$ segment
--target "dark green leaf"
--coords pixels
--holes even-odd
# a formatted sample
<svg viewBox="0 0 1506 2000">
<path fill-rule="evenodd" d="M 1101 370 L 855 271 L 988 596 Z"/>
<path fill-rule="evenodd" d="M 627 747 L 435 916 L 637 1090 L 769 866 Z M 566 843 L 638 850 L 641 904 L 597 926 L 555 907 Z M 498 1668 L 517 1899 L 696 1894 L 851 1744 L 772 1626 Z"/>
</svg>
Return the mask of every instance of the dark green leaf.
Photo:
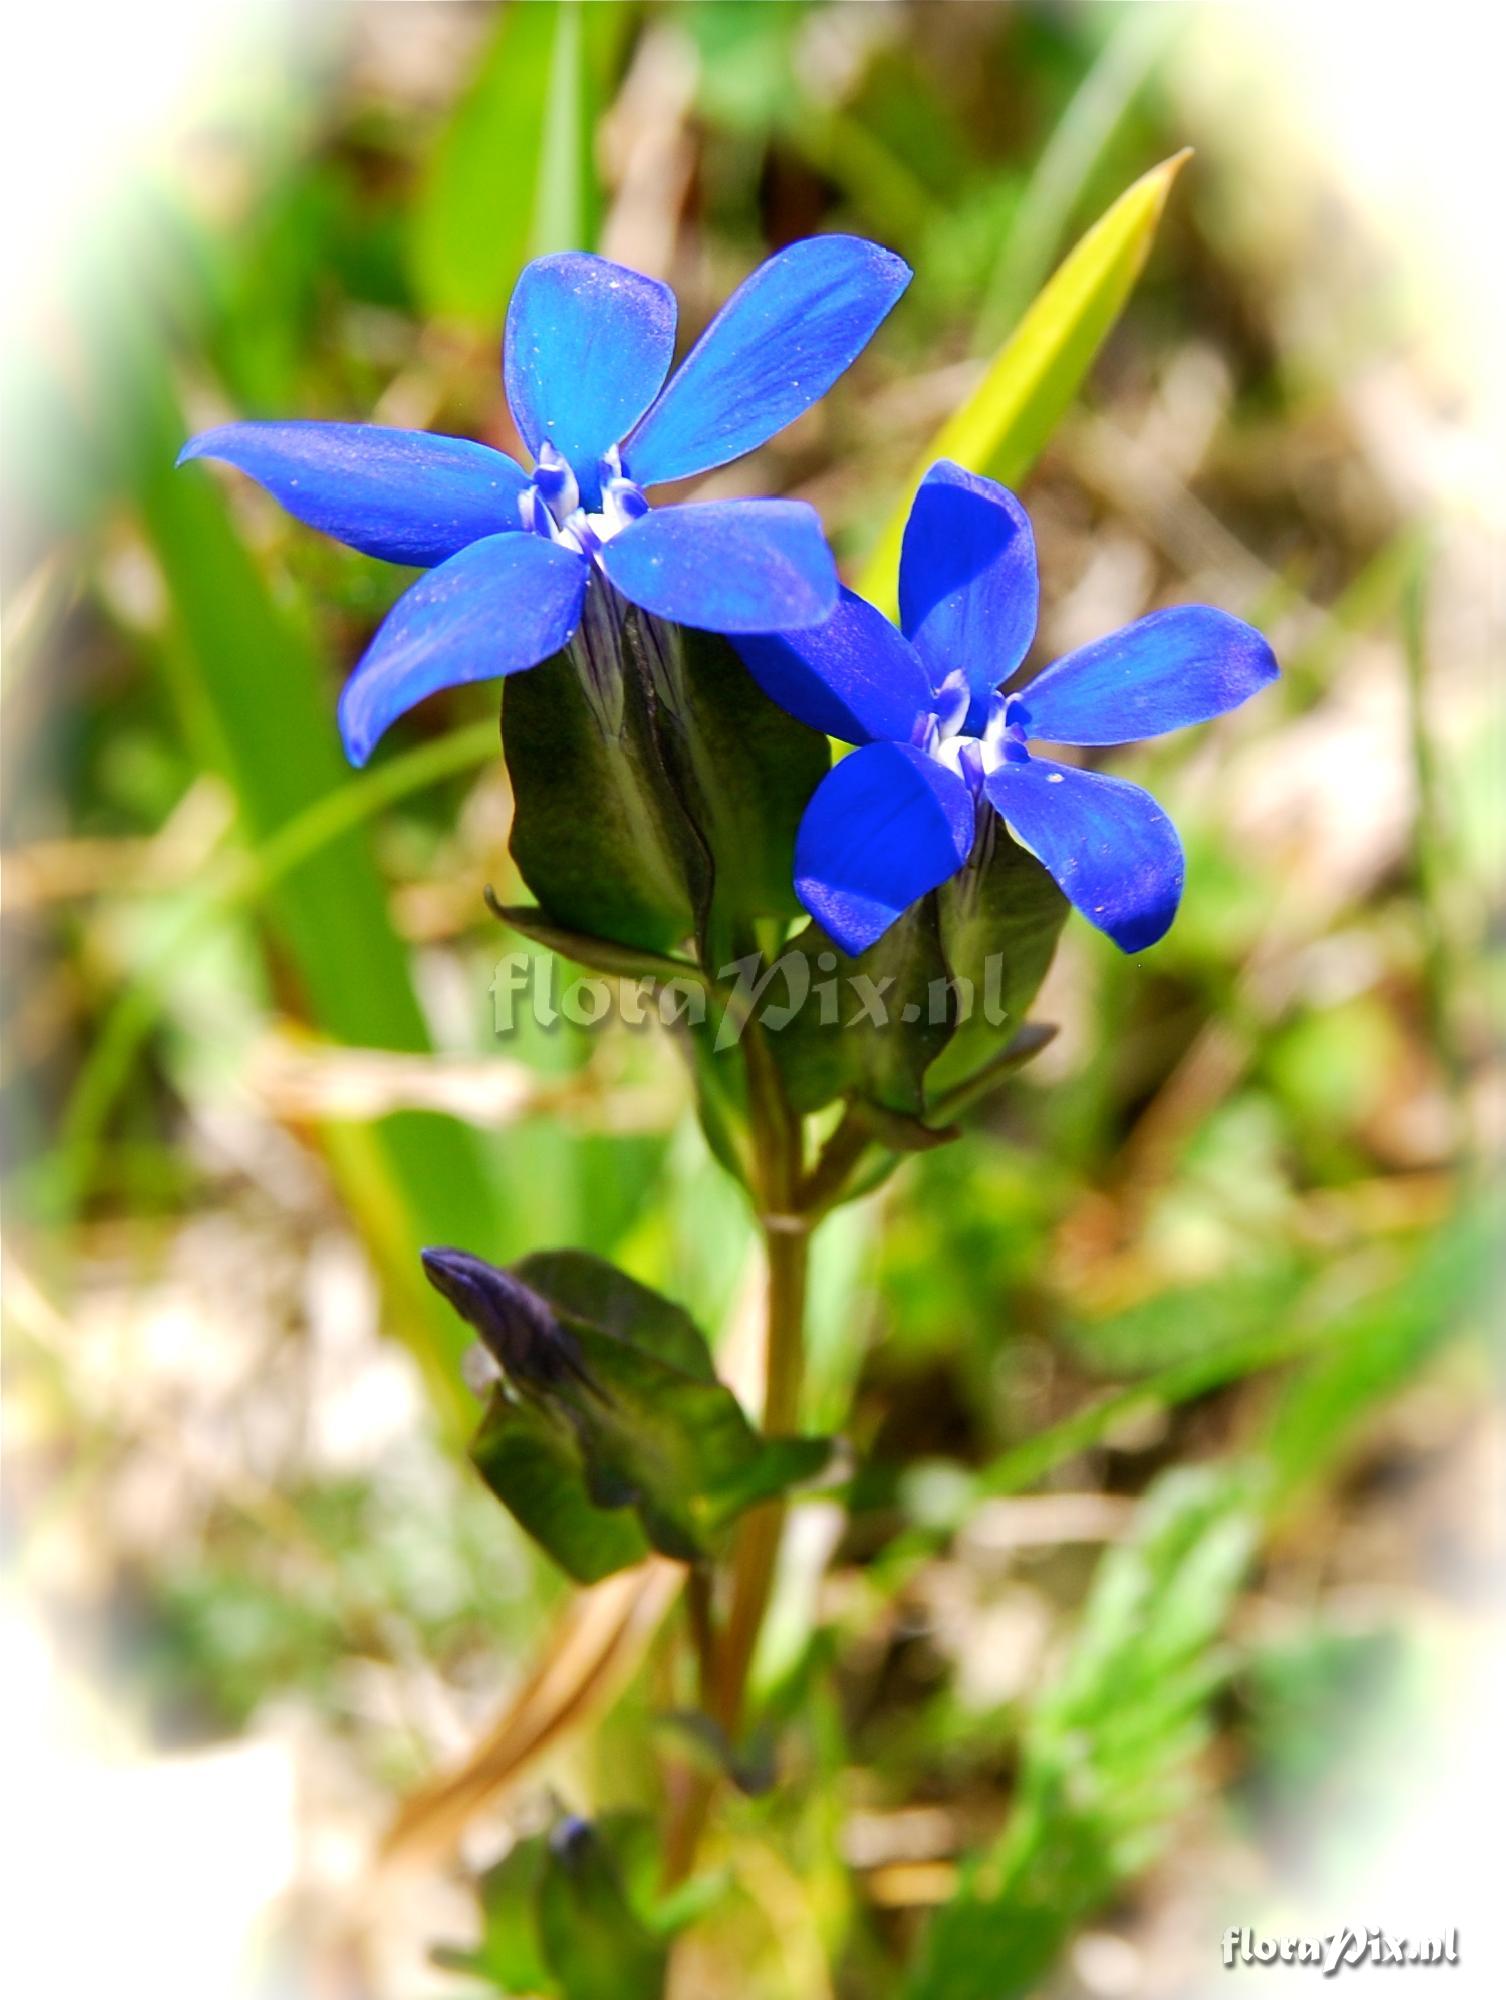
<svg viewBox="0 0 1506 2000">
<path fill-rule="evenodd" d="M 514 1274 L 544 1298 L 563 1316 L 586 1322 L 620 1340 L 634 1344 L 696 1380 L 710 1384 L 716 1380 L 710 1350 L 704 1337 L 684 1310 L 607 1261 L 582 1252 L 567 1250 L 535 1253 L 516 1264 Z"/>
<path fill-rule="evenodd" d="M 568 2000 L 657 2000 L 663 1991 L 668 1962 L 668 1942 L 651 1932 L 629 1902 L 618 1860 L 603 1833 L 581 1819 L 563 1820 L 549 1838 L 537 1902 L 539 1931 L 545 1957 Z"/>
<path fill-rule="evenodd" d="M 503 706 L 503 744 L 514 793 L 513 856 L 546 921 L 569 931 L 658 954 L 670 951 L 694 931 L 711 895 L 710 860 L 664 768 L 645 692 L 636 674 L 622 672 L 611 637 L 591 641 L 610 689 L 606 714 L 585 695 L 584 638 L 570 651 L 508 681 Z"/>
<path fill-rule="evenodd" d="M 801 817 L 831 760 L 828 739 L 792 718 L 759 689 L 728 640 L 718 634 L 671 626 L 633 611 L 626 620 L 625 643 L 653 695 L 663 758 L 712 863 L 712 890 L 703 939 L 707 964 L 718 970 L 737 952 L 751 925 L 764 918 L 791 919 L 800 913 L 794 890 L 794 843 Z"/>
<path fill-rule="evenodd" d="M 854 959 L 841 952 L 814 922 L 787 947 L 787 959 L 804 961 L 809 995 L 786 1028 L 772 1036 L 770 1044 L 796 1106 L 809 1112 L 845 1094 L 903 1116 L 918 1119 L 925 1109 L 923 1078 L 953 1032 L 955 1009 L 942 950 L 935 897 L 920 901 L 868 951 Z"/>
<path fill-rule="evenodd" d="M 643 1557 L 648 1546 L 687 1562 L 706 1557 L 738 1514 L 821 1472 L 831 1453 L 824 1439 L 761 1438 L 715 1373 L 705 1339 L 680 1309 L 603 1261 L 576 1250 L 533 1256 L 506 1273 L 454 1252 L 425 1253 L 430 1277 L 478 1331 L 503 1371 L 472 1453 L 496 1495 L 571 1574 L 590 1581 Z M 460 1267 L 463 1283 L 452 1284 L 446 1265 Z"/>
<path fill-rule="evenodd" d="M 538 1904 L 547 1858 L 547 1842 L 541 1834 L 517 1842 L 500 1861 L 482 1876 L 479 1886 L 482 1915 L 482 1937 L 474 1950 L 440 1946 L 432 1956 L 443 1967 L 484 1977 L 504 1995 L 553 1996 L 562 1992 L 544 1957 L 539 1935 Z"/>
<path fill-rule="evenodd" d="M 966 867 L 936 893 L 942 949 L 957 992 L 958 1025 L 926 1075 L 926 1098 L 937 1108 L 1008 1051 L 1047 972 L 1069 905 L 1043 866 L 1012 839 L 996 814 L 984 813 L 977 849 Z"/>
<path fill-rule="evenodd" d="M 490 1489 L 526 1531 L 574 1580 L 588 1585 L 644 1559 L 651 1552 L 649 1542 L 632 1511 L 598 1507 L 587 1489 L 578 1442 L 568 1422 L 535 1402 L 495 1389 L 484 1420 L 471 1446 L 471 1456 Z"/>
<path fill-rule="evenodd" d="M 825 1440 L 761 1440 L 729 1391 L 719 1383 L 691 1378 L 631 1342 L 570 1319 L 564 1320 L 579 1339 L 585 1365 L 600 1393 L 567 1379 L 553 1392 L 575 1420 L 589 1485 L 600 1504 L 634 1504 L 651 1542 L 660 1552 L 686 1561 L 710 1554 L 719 1530 L 746 1508 L 819 1471 L 830 1453 Z"/>
</svg>

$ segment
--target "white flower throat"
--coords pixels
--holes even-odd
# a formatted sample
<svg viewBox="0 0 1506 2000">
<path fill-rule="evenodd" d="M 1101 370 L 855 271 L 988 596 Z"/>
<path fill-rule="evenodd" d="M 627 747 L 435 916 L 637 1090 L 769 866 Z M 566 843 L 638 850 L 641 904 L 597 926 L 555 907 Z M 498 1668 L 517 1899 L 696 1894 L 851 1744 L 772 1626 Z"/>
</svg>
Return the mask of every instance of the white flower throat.
<svg viewBox="0 0 1506 2000">
<path fill-rule="evenodd" d="M 536 533 L 590 558 L 626 527 L 650 510 L 642 490 L 622 472 L 619 447 L 613 446 L 598 463 L 596 484 L 603 504 L 594 512 L 582 505 L 581 485 L 568 462 L 547 439 L 540 445 L 532 482 L 519 498 L 519 513 L 524 530 Z"/>
</svg>

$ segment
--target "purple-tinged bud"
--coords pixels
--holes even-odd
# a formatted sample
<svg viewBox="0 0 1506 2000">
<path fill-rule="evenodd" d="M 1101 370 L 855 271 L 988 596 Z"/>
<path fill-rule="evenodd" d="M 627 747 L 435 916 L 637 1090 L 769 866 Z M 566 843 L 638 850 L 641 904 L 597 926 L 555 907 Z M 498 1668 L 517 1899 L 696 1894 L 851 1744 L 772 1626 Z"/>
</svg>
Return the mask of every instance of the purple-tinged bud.
<svg viewBox="0 0 1506 2000">
<path fill-rule="evenodd" d="M 595 1834 L 590 1822 L 578 1815 L 566 1814 L 549 1832 L 549 1847 L 557 1858 L 568 1863 L 581 1858 L 594 1842 Z"/>
<path fill-rule="evenodd" d="M 595 1389 L 574 1335 L 560 1323 L 548 1302 L 511 1274 L 465 1251 L 449 1248 L 425 1248 L 421 1253 L 422 1266 L 430 1282 L 476 1332 L 485 1348 L 508 1376 L 520 1383 L 553 1384 L 570 1375 L 586 1386 Z"/>
</svg>

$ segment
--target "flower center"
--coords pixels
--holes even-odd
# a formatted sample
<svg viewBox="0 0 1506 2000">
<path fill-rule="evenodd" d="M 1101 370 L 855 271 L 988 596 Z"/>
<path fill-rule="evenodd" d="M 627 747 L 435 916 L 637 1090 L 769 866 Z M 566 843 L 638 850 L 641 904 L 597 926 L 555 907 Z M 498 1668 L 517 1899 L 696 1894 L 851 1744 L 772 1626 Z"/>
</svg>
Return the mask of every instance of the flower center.
<svg viewBox="0 0 1506 2000">
<path fill-rule="evenodd" d="M 932 712 L 920 719 L 912 740 L 915 745 L 966 780 L 976 797 L 986 776 L 1006 761 L 1029 761 L 1025 735 L 1030 717 L 1020 696 L 994 693 L 989 699 L 981 732 L 966 727 L 973 697 L 963 674 L 955 671 L 940 685 Z"/>
<path fill-rule="evenodd" d="M 649 505 L 640 488 L 623 473 L 619 451 L 615 446 L 596 463 L 593 486 L 601 494 L 601 508 L 592 512 L 582 505 L 582 487 L 572 467 L 547 439 L 540 447 L 531 483 L 520 497 L 519 509 L 523 527 L 593 559 L 604 544 L 648 511 Z"/>
</svg>

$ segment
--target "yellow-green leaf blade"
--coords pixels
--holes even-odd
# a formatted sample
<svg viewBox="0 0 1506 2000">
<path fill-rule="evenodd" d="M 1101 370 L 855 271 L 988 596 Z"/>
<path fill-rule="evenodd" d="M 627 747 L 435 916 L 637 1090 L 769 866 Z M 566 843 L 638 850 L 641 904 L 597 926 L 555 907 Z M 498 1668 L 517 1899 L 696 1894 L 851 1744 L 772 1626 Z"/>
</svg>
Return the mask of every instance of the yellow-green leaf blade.
<svg viewBox="0 0 1506 2000">
<path fill-rule="evenodd" d="M 1128 298 L 1146 260 L 1173 181 L 1190 153 L 1185 148 L 1135 181 L 1081 239 L 1032 304 L 970 397 L 942 426 L 915 465 L 903 496 L 860 580 L 859 591 L 890 614 L 896 607 L 899 552 L 912 495 L 929 466 L 943 457 L 1012 485 L 1030 468 L 1071 401 Z"/>
</svg>

